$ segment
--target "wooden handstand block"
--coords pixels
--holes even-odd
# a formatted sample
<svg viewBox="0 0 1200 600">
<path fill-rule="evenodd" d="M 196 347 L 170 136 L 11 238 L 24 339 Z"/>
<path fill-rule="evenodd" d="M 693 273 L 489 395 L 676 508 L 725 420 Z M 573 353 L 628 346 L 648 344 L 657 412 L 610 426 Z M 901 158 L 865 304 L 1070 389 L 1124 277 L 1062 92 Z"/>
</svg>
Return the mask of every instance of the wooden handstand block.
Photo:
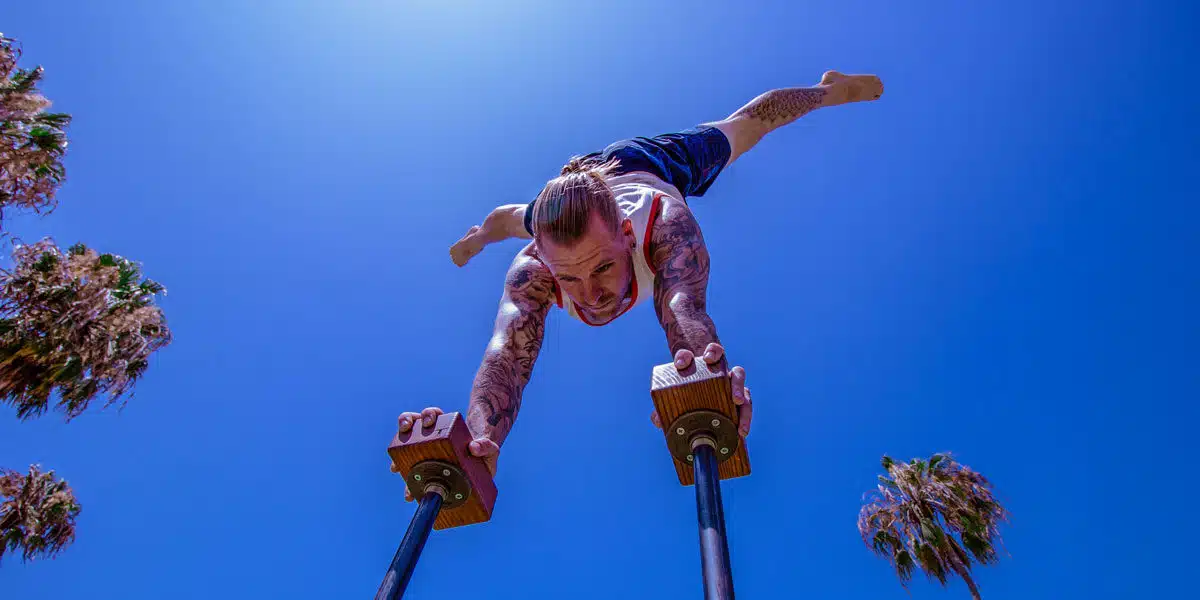
<svg viewBox="0 0 1200 600">
<path fill-rule="evenodd" d="M 738 420 L 737 406 L 733 400 L 731 378 L 728 372 L 723 369 L 711 367 L 698 357 L 689 368 L 680 371 L 671 363 L 655 366 L 652 373 L 651 396 L 663 427 L 664 438 L 672 455 L 679 482 L 685 486 L 694 485 L 693 467 L 683 455 L 691 439 L 697 435 L 707 435 L 717 441 L 716 450 L 727 448 L 728 453 L 717 453 L 719 478 L 723 480 L 750 475 L 750 465 L 745 440 L 735 433 Z M 721 426 L 712 427 L 708 432 L 702 431 L 713 420 L 721 421 Z"/>
<path fill-rule="evenodd" d="M 435 520 L 434 529 L 439 530 L 489 521 L 493 509 L 497 492 L 493 479 L 482 459 L 469 455 L 468 444 L 473 439 L 461 413 L 443 413 L 431 427 L 422 427 L 420 420 L 407 432 L 396 435 L 388 448 L 388 454 L 398 467 L 414 497 L 420 499 L 428 485 L 437 484 L 446 490 L 442 507 Z"/>
</svg>

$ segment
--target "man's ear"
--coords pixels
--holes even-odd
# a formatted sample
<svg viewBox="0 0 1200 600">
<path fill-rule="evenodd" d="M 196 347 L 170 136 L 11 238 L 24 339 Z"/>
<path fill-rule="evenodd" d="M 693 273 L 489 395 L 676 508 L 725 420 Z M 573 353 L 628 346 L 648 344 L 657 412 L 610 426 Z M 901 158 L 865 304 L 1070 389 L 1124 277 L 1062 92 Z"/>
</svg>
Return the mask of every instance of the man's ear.
<svg viewBox="0 0 1200 600">
<path fill-rule="evenodd" d="M 623 220 L 621 228 L 623 233 L 626 237 L 632 246 L 636 246 L 636 239 L 632 223 L 630 219 Z"/>
</svg>

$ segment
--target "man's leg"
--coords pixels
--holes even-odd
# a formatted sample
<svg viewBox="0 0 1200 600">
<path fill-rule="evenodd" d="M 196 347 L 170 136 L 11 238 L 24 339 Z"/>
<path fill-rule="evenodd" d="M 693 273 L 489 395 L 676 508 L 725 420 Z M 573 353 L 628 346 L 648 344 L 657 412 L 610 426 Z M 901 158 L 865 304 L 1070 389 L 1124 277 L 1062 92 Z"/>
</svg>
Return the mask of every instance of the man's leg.
<svg viewBox="0 0 1200 600">
<path fill-rule="evenodd" d="M 798 119 L 802 116 L 818 108 L 863 101 L 874 101 L 883 94 L 883 85 L 879 78 L 873 75 L 847 75 L 834 71 L 826 71 L 818 85 L 811 87 L 783 88 L 769 91 L 752 100 L 724 120 L 705 124 L 717 128 L 725 134 L 731 146 L 731 153 L 725 167 L 754 146 L 767 134 Z"/>
</svg>

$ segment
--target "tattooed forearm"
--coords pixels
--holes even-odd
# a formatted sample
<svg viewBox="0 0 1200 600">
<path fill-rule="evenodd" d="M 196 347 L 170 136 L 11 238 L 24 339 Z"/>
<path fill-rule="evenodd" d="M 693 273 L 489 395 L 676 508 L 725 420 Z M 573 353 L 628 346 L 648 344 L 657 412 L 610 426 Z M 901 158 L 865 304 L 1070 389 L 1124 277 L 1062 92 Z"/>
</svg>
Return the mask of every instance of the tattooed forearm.
<svg viewBox="0 0 1200 600">
<path fill-rule="evenodd" d="M 672 355 L 684 347 L 699 355 L 710 342 L 719 342 L 715 325 L 706 310 L 706 293 L 709 269 L 709 257 L 699 226 L 686 206 L 668 202 L 653 230 L 651 245 L 653 267 L 656 273 L 654 293 L 655 310 L 666 336 Z"/>
<path fill-rule="evenodd" d="M 512 428 L 521 404 L 523 390 L 529 379 L 543 340 L 545 319 L 552 301 L 554 281 L 548 270 L 538 262 L 524 257 L 519 257 L 509 272 L 495 324 L 495 328 L 474 381 L 466 419 L 470 429 L 475 436 L 486 436 L 501 446 Z"/>
<path fill-rule="evenodd" d="M 746 117 L 759 121 L 764 125 L 774 128 L 790 123 L 821 106 L 827 92 L 825 88 L 813 87 L 804 88 L 788 88 L 772 90 L 759 96 L 733 114 L 730 118 Z"/>
</svg>

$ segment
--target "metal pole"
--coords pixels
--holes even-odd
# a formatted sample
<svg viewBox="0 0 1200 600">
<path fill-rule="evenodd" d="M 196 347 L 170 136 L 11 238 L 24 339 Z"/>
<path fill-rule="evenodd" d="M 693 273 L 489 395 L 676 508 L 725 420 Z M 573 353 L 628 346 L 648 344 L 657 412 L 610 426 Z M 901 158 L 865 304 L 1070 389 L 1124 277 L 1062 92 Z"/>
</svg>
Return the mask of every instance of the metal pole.
<svg viewBox="0 0 1200 600">
<path fill-rule="evenodd" d="M 717 521 L 720 526 L 720 534 L 725 550 L 723 553 L 723 564 L 725 572 L 729 573 L 730 591 L 730 597 L 732 600 L 732 571 L 730 561 L 730 555 L 727 548 L 727 538 L 726 524 L 723 509 L 723 502 L 719 476 L 717 471 L 714 467 L 714 482 L 716 513 Z"/>
<path fill-rule="evenodd" d="M 728 548 L 726 539 L 717 460 L 710 441 L 702 439 L 693 444 L 693 467 L 694 473 L 705 600 L 734 600 L 734 593 Z"/>
<path fill-rule="evenodd" d="M 442 505 L 445 491 L 440 485 L 430 485 L 421 499 L 404 537 L 392 561 L 388 571 L 376 595 L 376 600 L 396 600 L 401 598 Z"/>
</svg>

